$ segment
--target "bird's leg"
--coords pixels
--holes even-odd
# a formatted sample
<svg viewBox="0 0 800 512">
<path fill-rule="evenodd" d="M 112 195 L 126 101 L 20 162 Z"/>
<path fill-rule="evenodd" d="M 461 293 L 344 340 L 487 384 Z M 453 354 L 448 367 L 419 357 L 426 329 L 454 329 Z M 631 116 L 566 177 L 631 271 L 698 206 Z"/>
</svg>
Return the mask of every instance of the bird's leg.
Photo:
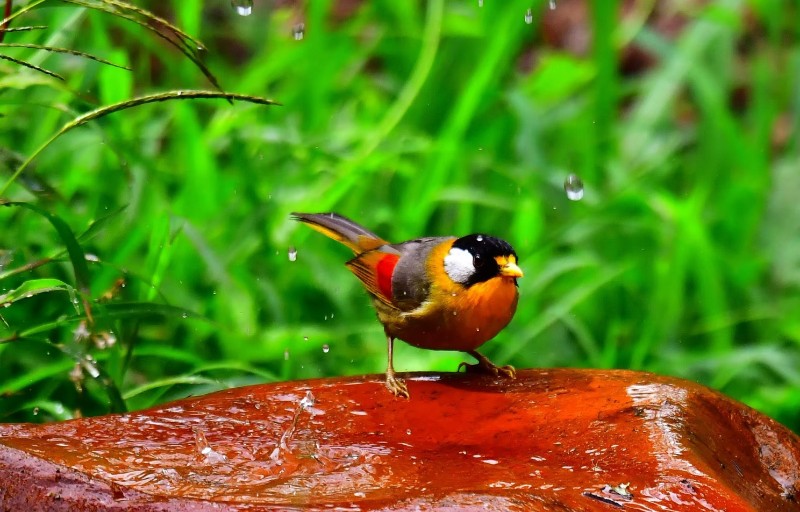
<svg viewBox="0 0 800 512">
<path fill-rule="evenodd" d="M 393 366 L 393 347 L 394 337 L 387 335 L 388 351 L 388 364 L 386 372 L 386 386 L 393 395 L 405 398 L 409 398 L 410 396 L 407 386 L 402 380 L 396 378 Z"/>
<path fill-rule="evenodd" d="M 486 357 L 474 350 L 465 352 L 478 359 L 478 364 L 470 364 L 463 362 L 458 367 L 459 371 L 463 366 L 466 373 L 482 373 L 491 375 L 495 377 L 500 376 L 513 379 L 516 377 L 516 371 L 511 365 L 502 366 L 498 366 L 493 363 Z"/>
</svg>

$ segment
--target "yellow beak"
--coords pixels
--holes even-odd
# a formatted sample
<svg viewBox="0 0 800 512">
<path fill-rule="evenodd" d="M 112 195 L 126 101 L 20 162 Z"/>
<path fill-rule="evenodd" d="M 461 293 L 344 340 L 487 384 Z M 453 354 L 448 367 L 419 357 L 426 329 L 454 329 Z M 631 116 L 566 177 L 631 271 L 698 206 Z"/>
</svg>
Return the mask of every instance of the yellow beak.
<svg viewBox="0 0 800 512">
<path fill-rule="evenodd" d="M 501 264 L 500 271 L 500 275 L 506 277 L 522 278 L 524 275 L 523 271 L 519 268 L 515 262 L 511 261 L 507 261 L 503 264 Z"/>
</svg>

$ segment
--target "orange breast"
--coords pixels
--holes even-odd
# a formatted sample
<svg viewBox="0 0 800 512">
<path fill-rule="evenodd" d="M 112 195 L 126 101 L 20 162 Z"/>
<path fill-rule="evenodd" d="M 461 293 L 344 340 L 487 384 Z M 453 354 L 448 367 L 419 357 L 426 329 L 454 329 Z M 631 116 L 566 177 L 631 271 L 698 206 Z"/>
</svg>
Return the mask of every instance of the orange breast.
<svg viewBox="0 0 800 512">
<path fill-rule="evenodd" d="M 450 280 L 443 268 L 444 258 L 453 242 L 434 249 L 429 260 L 428 274 L 433 277 L 429 300 L 415 312 L 384 322 L 388 333 L 411 344 L 422 348 L 438 350 L 473 350 L 492 338 L 509 323 L 515 312 L 518 299 L 518 290 L 513 278 L 497 277 L 467 288 Z"/>
</svg>

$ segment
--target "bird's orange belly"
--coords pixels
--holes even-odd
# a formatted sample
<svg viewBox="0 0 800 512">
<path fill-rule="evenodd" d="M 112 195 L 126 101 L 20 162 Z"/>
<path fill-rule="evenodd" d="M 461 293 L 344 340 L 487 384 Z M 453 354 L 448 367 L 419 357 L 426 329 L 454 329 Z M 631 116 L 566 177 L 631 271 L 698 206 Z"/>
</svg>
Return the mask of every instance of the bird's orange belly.
<svg viewBox="0 0 800 512">
<path fill-rule="evenodd" d="M 484 283 L 477 284 L 454 297 L 450 291 L 445 291 L 438 297 L 432 297 L 429 305 L 413 313 L 391 318 L 380 315 L 388 334 L 419 348 L 438 350 L 453 350 L 466 351 L 473 350 L 492 338 L 510 322 L 516 310 L 518 297 L 517 288 L 512 280 L 497 278 Z"/>
</svg>

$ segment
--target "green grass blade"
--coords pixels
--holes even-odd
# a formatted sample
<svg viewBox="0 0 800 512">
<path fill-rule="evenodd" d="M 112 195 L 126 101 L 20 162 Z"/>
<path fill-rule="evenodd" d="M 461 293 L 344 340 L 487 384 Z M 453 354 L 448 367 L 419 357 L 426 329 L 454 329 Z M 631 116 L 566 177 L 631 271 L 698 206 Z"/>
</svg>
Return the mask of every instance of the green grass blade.
<svg viewBox="0 0 800 512">
<path fill-rule="evenodd" d="M 64 77 L 56 73 L 31 63 L 18 59 L 2 54 L 0 54 L 0 59 L 7 60 L 14 63 L 28 68 L 37 71 L 46 75 L 60 80 L 65 81 Z"/>
<path fill-rule="evenodd" d="M 90 276 L 85 254 L 68 224 L 58 216 L 45 210 L 38 206 L 31 203 L 21 202 L 0 202 L 0 205 L 8 207 L 19 207 L 28 209 L 35 212 L 49 221 L 51 225 L 55 228 L 67 250 L 74 274 L 75 278 L 75 287 L 80 292 L 86 315 L 90 317 L 91 313 L 91 309 L 89 301 L 90 289 Z"/>
<path fill-rule="evenodd" d="M 0 189 L 0 196 L 4 195 L 8 188 L 25 169 L 33 159 L 59 137 L 72 129 L 94 120 L 98 119 L 113 113 L 146 104 L 173 100 L 224 99 L 231 101 L 237 100 L 262 105 L 280 105 L 276 102 L 262 97 L 242 94 L 211 91 L 177 90 L 142 96 L 96 109 L 81 115 L 66 124 L 47 141 L 33 152 Z"/>
<path fill-rule="evenodd" d="M 51 278 L 43 278 L 41 279 L 33 279 L 25 282 L 18 287 L 4 294 L 0 294 L 0 306 L 5 306 L 19 300 L 27 298 L 43 293 L 47 293 L 55 291 L 68 291 L 74 288 L 60 280 Z"/>
<path fill-rule="evenodd" d="M 27 48 L 56 53 L 63 53 L 89 59 L 107 65 L 121 69 L 131 70 L 131 68 L 117 64 L 91 54 L 67 48 L 51 47 L 36 44 L 16 43 L 0 43 L 0 48 Z"/>
</svg>

